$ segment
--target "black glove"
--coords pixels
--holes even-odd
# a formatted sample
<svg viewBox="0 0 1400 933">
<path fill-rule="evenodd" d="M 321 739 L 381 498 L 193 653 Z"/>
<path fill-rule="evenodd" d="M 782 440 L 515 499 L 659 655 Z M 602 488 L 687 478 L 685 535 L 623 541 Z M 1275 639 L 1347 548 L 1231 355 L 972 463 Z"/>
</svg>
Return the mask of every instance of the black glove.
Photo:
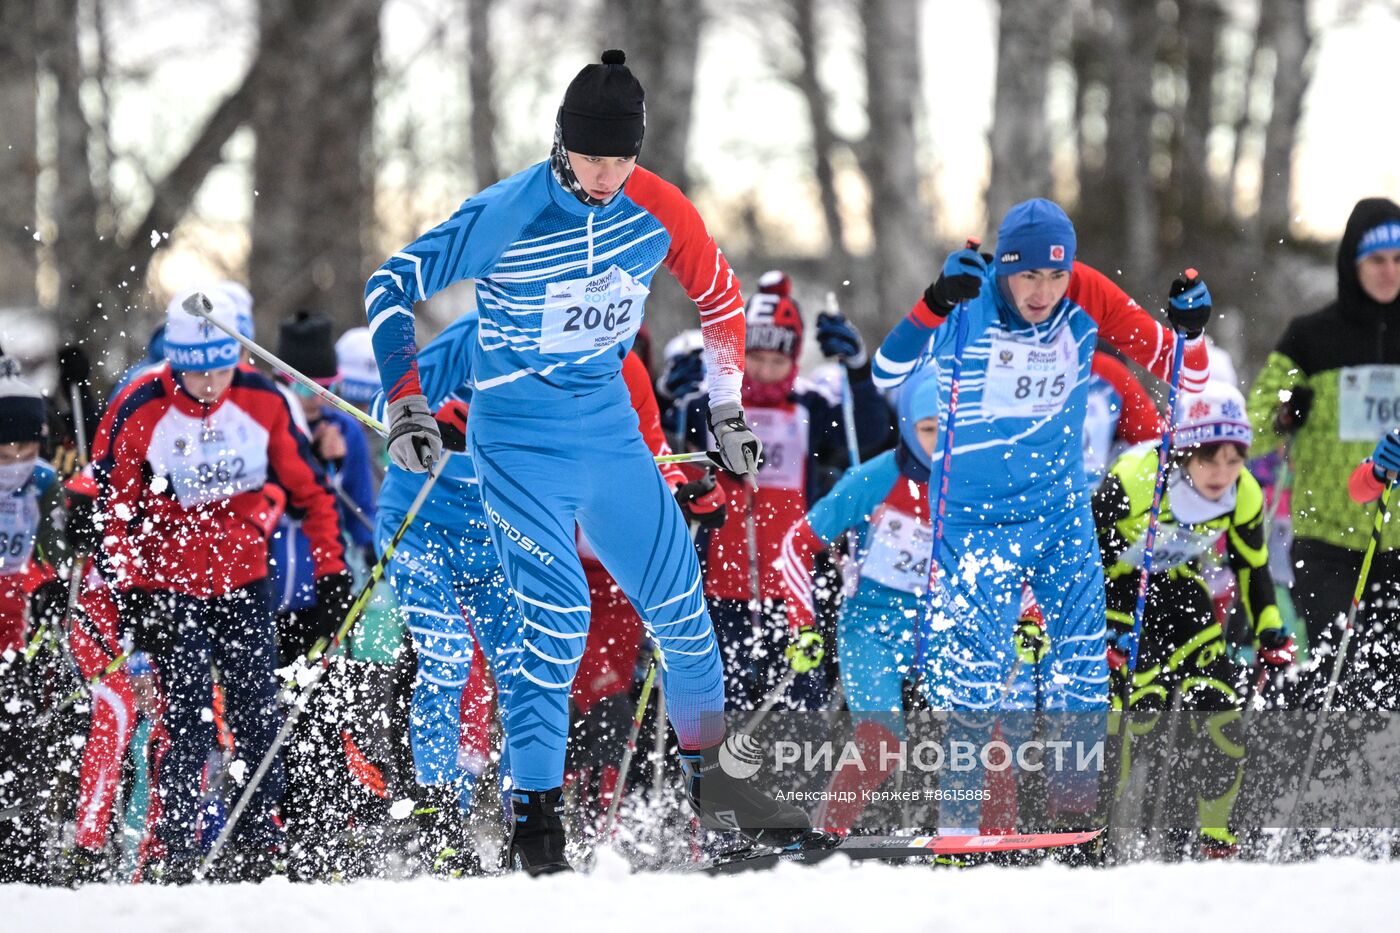
<svg viewBox="0 0 1400 933">
<path fill-rule="evenodd" d="M 688 522 L 693 522 L 703 528 L 716 529 L 723 525 L 727 516 L 727 495 L 724 489 L 717 484 L 712 468 L 703 476 L 680 485 L 675 492 L 675 496 Z"/>
<path fill-rule="evenodd" d="M 316 605 L 307 612 L 308 634 L 315 638 L 333 638 L 346 618 L 354 598 L 353 581 L 347 570 L 320 576 L 315 582 Z"/>
<path fill-rule="evenodd" d="M 464 452 L 467 448 L 466 430 L 469 406 L 460 400 L 454 399 L 442 405 L 434 415 L 441 436 L 444 449 L 456 453 Z"/>
<path fill-rule="evenodd" d="M 1275 428 L 1279 434 L 1292 434 L 1301 428 L 1307 421 L 1314 398 L 1314 390 L 1306 385 L 1297 385 L 1287 391 L 1287 398 L 1281 399 L 1275 420 Z"/>
<path fill-rule="evenodd" d="M 823 355 L 829 359 L 833 358 L 838 359 L 848 368 L 857 369 L 865 364 L 867 357 L 863 341 L 859 333 L 846 317 L 840 313 L 822 312 L 817 317 L 817 341 Z"/>
<path fill-rule="evenodd" d="M 987 270 L 987 264 L 982 255 L 972 248 L 965 248 L 949 254 L 937 280 L 925 290 L 923 298 L 925 305 L 937 316 L 946 317 L 959 302 L 975 298 L 980 292 Z"/>
<path fill-rule="evenodd" d="M 1187 269 L 1182 275 L 1173 281 L 1170 288 L 1167 315 L 1173 328 L 1181 332 L 1189 339 L 1194 339 L 1202 334 L 1211 317 L 1212 301 L 1208 288 L 1195 269 Z"/>
<path fill-rule="evenodd" d="M 705 379 L 705 367 L 703 357 L 703 349 L 698 349 L 678 356 L 669 361 L 661 377 L 659 387 L 663 395 L 672 400 L 681 400 L 698 393 Z"/>
<path fill-rule="evenodd" d="M 67 345 L 58 354 L 59 379 L 65 400 L 70 396 L 72 386 L 86 384 L 90 379 L 92 370 L 90 361 L 86 353 L 77 345 Z"/>
<path fill-rule="evenodd" d="M 134 589 L 117 593 L 117 604 L 120 624 L 124 633 L 130 636 L 134 648 L 157 658 L 168 656 L 177 644 L 178 638 L 176 623 L 164 594 L 144 589 Z"/>
<path fill-rule="evenodd" d="M 75 554 L 94 554 L 101 544 L 101 534 L 96 522 L 96 499 L 98 492 L 96 485 L 89 477 L 77 475 L 64 484 L 64 504 L 66 515 L 63 529 L 65 541 Z"/>
<path fill-rule="evenodd" d="M 43 624 L 56 625 L 61 622 L 67 610 L 67 584 L 59 580 L 51 580 L 38 587 L 30 597 L 31 618 L 35 628 Z"/>
</svg>

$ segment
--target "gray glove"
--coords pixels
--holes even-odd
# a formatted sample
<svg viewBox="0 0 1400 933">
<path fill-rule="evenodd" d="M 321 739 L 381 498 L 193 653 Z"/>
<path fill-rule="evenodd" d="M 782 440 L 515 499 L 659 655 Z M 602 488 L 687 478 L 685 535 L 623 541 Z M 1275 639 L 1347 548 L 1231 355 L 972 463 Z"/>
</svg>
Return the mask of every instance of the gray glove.
<svg viewBox="0 0 1400 933">
<path fill-rule="evenodd" d="M 423 473 L 441 459 L 443 446 L 438 426 L 428 407 L 425 395 L 416 394 L 388 403 L 388 418 L 390 429 L 388 440 L 388 451 L 393 464 L 414 473 Z"/>
<path fill-rule="evenodd" d="M 710 412 L 710 426 L 715 439 L 721 465 L 730 472 L 738 476 L 756 475 L 762 456 L 762 446 L 760 441 L 745 422 L 743 408 L 734 402 L 711 407 Z"/>
</svg>

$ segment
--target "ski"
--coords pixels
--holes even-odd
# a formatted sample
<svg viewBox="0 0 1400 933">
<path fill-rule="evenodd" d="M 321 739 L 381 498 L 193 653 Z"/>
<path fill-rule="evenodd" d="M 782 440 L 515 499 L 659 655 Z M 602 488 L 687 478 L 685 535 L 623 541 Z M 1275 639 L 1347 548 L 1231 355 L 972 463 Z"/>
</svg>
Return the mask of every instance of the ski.
<svg viewBox="0 0 1400 933">
<path fill-rule="evenodd" d="M 1013 834 L 896 836 L 883 835 L 852 836 L 833 844 L 820 840 L 789 849 L 753 846 L 726 852 L 691 866 L 686 870 L 710 874 L 725 874 L 772 868 L 781 863 L 815 864 L 835 855 L 843 855 L 852 860 L 890 860 L 1034 850 L 1077 846 L 1093 841 L 1104 831 L 1096 828 L 1090 831 Z"/>
</svg>

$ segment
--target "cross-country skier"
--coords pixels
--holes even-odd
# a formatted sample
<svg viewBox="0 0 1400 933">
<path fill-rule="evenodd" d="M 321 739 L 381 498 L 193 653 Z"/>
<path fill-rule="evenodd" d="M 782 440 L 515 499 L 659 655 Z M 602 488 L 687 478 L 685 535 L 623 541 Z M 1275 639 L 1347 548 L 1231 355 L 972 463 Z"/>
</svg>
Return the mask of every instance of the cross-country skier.
<svg viewBox="0 0 1400 933">
<path fill-rule="evenodd" d="M 808 828 L 802 812 L 757 794 L 718 769 L 718 747 L 724 736 L 723 689 L 718 648 L 701 593 L 699 566 L 681 514 L 641 438 L 619 367 L 639 326 L 651 278 L 665 264 L 700 308 L 711 388 L 711 415 L 723 465 L 739 475 L 756 473 L 761 445 L 744 420 L 739 390 L 743 374 L 744 317 L 738 283 L 694 208 L 677 189 L 637 165 L 645 121 L 642 88 L 615 49 L 579 73 L 564 94 L 551 157 L 468 199 L 453 217 L 392 256 L 366 284 L 366 305 L 388 403 L 391 459 L 408 470 L 425 471 L 437 460 L 442 441 L 417 379 L 413 306 L 454 281 L 474 278 L 482 319 L 474 348 L 470 447 L 496 549 L 525 621 L 524 655 L 505 715 L 516 821 L 511 848 L 512 862 L 532 872 L 567 870 L 560 809 L 569 691 L 588 631 L 588 591 L 573 539 L 577 523 L 643 618 L 665 655 L 668 708 L 684 754 L 691 800 L 708 821 L 750 830 L 763 839 L 793 842 Z"/>
<path fill-rule="evenodd" d="M 1367 198 L 1354 205 L 1336 254 L 1338 297 L 1325 308 L 1291 321 L 1248 394 L 1256 457 L 1281 447 L 1287 439 L 1292 468 L 1293 600 L 1306 626 L 1310 659 L 1290 697 L 1290 703 L 1318 704 L 1331 673 L 1341 629 L 1371 534 L 1373 507 L 1355 502 L 1347 494 L 1350 472 L 1400 420 L 1400 327 L 1394 322 L 1400 311 L 1400 206 L 1388 199 Z M 1340 704 L 1400 708 L 1400 616 L 1394 608 L 1400 589 L 1400 533 L 1389 522 L 1369 574 L 1368 599 L 1357 619 L 1356 633 L 1339 687 Z"/>
<path fill-rule="evenodd" d="M 901 389 L 899 401 L 899 442 L 897 447 L 851 469 L 785 535 L 777 568 L 786 591 L 784 598 L 799 646 L 814 623 L 812 574 L 814 557 L 848 532 L 857 535 L 855 588 L 842 604 L 837 625 L 839 664 L 847 707 L 858 720 L 854 740 L 864 760 L 875 767 L 840 769 L 829 788 L 836 793 L 851 792 L 841 803 L 826 803 L 820 823 L 824 829 L 848 831 L 865 806 L 862 793 L 878 787 L 890 774 L 879 753 L 880 742 L 896 749 L 903 734 L 904 686 L 913 676 L 915 626 L 923 614 L 932 538 L 928 501 L 929 454 L 938 441 L 938 384 L 932 367 L 915 374 Z M 795 662 L 800 656 L 795 649 L 789 653 Z"/>
<path fill-rule="evenodd" d="M 1137 666 L 1129 692 L 1131 709 L 1234 710 L 1242 704 L 1241 672 L 1228 653 L 1208 585 L 1200 573 L 1199 561 L 1224 537 L 1229 564 L 1239 580 L 1241 604 L 1251 626 L 1260 663 L 1277 673 L 1293 662 L 1293 643 L 1282 625 L 1269 569 L 1263 493 L 1244 463 L 1252 437 L 1242 394 L 1232 386 L 1211 381 L 1201 393 L 1183 393 L 1178 400 L 1167 483 L 1164 488 Z M 1092 502 L 1106 576 L 1111 669 L 1126 678 L 1126 655 L 1116 644 L 1133 627 L 1149 514 L 1157 480 L 1158 444 L 1145 444 L 1127 451 L 1114 463 Z M 1209 734 L 1190 738 L 1202 747 L 1214 785 L 1197 787 L 1202 851 L 1211 855 L 1231 854 L 1236 843 L 1227 821 L 1242 779 L 1242 744 L 1234 721 L 1222 727 L 1229 735 Z"/>
<path fill-rule="evenodd" d="M 114 582 L 123 625 L 137 647 L 154 657 L 168 706 L 165 720 L 173 742 L 159 775 L 164 811 L 158 834 L 166 849 L 162 878 L 170 882 L 190 879 L 197 865 L 200 774 L 216 735 L 206 712 L 211 706 L 211 664 L 219 669 L 241 767 L 254 768 L 271 745 L 276 729 L 277 654 L 269 586 L 267 541 L 283 501 L 306 514 L 302 525 L 312 540 L 324 630 L 337 626 L 346 607 L 332 604 L 331 594 L 349 592 L 335 503 L 293 422 L 287 402 L 271 381 L 240 364 L 239 345 L 216 328 L 186 312 L 177 299 L 168 310 L 165 340 L 166 364 L 133 380 L 106 411 L 94 443 L 94 474 L 99 484 L 104 568 Z M 269 847 L 278 841 L 269 815 L 281 792 L 280 766 L 273 766 L 231 838 L 231 852 L 216 869 L 227 877 L 259 877 L 270 869 Z M 237 312 L 222 300 L 210 313 L 232 328 Z"/>
<path fill-rule="evenodd" d="M 917 368 L 927 348 L 937 361 L 946 411 L 956 355 L 961 352 L 960 400 L 954 419 L 954 444 L 941 547 L 935 556 L 937 579 L 954 619 L 937 623 L 938 652 L 932 660 L 934 693 L 941 707 L 988 710 L 1000 704 L 1015 655 L 1013 640 L 1024 579 L 1032 587 L 1047 622 L 1056 705 L 1073 710 L 1100 710 L 1108 707 L 1108 673 L 1105 662 L 1103 583 L 1083 462 L 1082 434 L 1094 343 L 1099 336 L 1161 378 L 1167 378 L 1177 335 L 1155 321 L 1104 275 L 1075 260 L 1076 232 L 1061 207 L 1038 198 L 1013 206 L 999 227 L 995 261 L 989 264 L 972 248 L 950 254 L 939 277 L 885 341 L 874 362 L 877 384 L 895 386 Z M 1202 334 L 1211 310 L 1203 282 L 1174 284 L 1169 318 L 1188 335 L 1181 384 L 1190 390 L 1205 384 L 1207 357 Z M 930 496 L 935 498 L 942 472 L 942 451 L 933 453 Z M 957 346 L 958 324 L 966 325 L 966 345 Z"/>
</svg>

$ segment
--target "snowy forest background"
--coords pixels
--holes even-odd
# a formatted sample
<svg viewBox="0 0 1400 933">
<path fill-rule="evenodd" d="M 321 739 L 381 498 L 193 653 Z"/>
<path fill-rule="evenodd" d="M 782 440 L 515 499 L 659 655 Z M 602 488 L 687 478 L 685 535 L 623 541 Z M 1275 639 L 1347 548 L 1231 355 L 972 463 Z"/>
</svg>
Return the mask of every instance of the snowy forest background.
<svg viewBox="0 0 1400 933">
<path fill-rule="evenodd" d="M 0 342 L 38 371 L 60 342 L 84 340 L 108 380 L 141 354 L 171 292 L 205 278 L 247 280 L 256 299 L 259 335 L 271 342 L 278 319 L 301 306 L 325 309 L 345 328 L 362 323 L 364 278 L 391 251 L 450 213 L 469 194 L 546 156 L 558 99 L 571 75 L 607 47 L 622 47 L 647 90 L 648 130 L 641 163 L 687 190 L 746 283 L 774 265 L 790 270 L 810 314 L 830 287 L 870 341 L 877 341 L 935 274 L 944 251 L 974 233 L 994 242 L 994 221 L 1016 200 L 1047 193 L 1068 205 L 1079 229 L 1081 257 L 1117 277 L 1146 307 L 1157 308 L 1174 273 L 1189 263 L 1203 269 L 1225 315 L 1211 330 L 1250 378 L 1287 320 L 1333 293 L 1332 245 L 1355 196 L 1400 194 L 1395 151 L 1366 154 L 1395 165 L 1321 218 L 1299 214 L 1296 169 L 1309 147 L 1307 112 L 1340 107 L 1365 148 L 1367 127 L 1394 123 L 1395 0 L 508 0 L 0 0 Z M 1314 94 L 1319 45 L 1347 30 L 1381 38 L 1342 93 Z M 661 277 L 647 313 L 657 344 L 695 321 L 693 308 L 668 277 Z M 470 292 L 441 295 L 418 334 L 425 340 L 470 302 Z M 1344 180 L 1354 169 L 1343 157 L 1327 168 Z"/>
</svg>

